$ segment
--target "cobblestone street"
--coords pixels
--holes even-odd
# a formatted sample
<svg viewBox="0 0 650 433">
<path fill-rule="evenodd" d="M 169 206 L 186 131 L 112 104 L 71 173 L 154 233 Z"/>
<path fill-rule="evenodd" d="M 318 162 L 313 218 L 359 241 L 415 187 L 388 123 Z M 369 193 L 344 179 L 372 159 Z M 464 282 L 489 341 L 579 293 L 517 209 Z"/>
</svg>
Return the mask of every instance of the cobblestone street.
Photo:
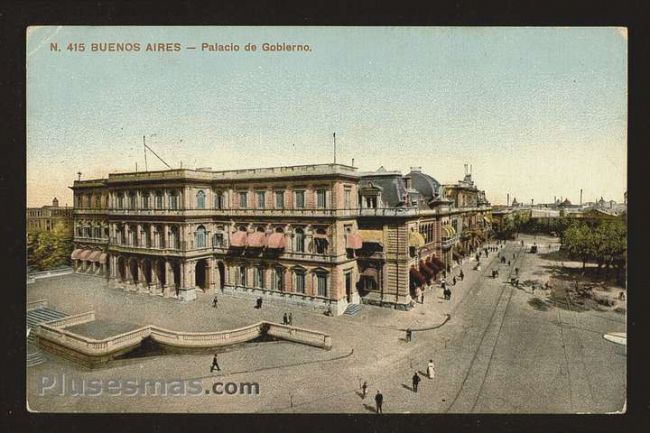
<svg viewBox="0 0 650 433">
<path fill-rule="evenodd" d="M 364 305 L 358 315 L 334 317 L 268 304 L 258 311 L 250 300 L 220 295 L 217 309 L 211 307 L 212 295 L 201 295 L 198 300 L 186 303 L 149 295 L 129 293 L 107 287 L 105 280 L 91 276 L 71 275 L 40 280 L 28 286 L 28 301 L 47 299 L 50 307 L 69 314 L 96 310 L 97 323 L 77 326 L 76 332 L 97 338 L 152 323 L 169 329 L 199 331 L 232 329 L 263 320 L 281 322 L 283 312 L 292 312 L 294 325 L 331 334 L 334 347 L 329 351 L 287 342 L 260 342 L 231 347 L 219 356 L 222 372 L 209 373 L 212 354 L 161 355 L 119 360 L 99 370 L 88 370 L 49 354 L 47 362 L 27 370 L 29 408 L 36 411 L 159 412 L 347 412 L 369 413 L 374 410 L 373 396 L 378 389 L 383 393 L 385 413 L 431 412 L 436 413 L 498 412 L 541 413 L 609 412 L 621 410 L 625 400 L 626 348 L 603 339 L 604 332 L 625 332 L 625 315 L 612 311 L 583 311 L 545 303 L 546 308 L 535 308 L 535 301 L 547 302 L 551 292 L 510 286 L 508 276 L 518 266 L 521 280 L 547 281 L 558 264 L 540 254 L 527 253 L 533 238 L 523 237 L 526 247 L 510 241 L 500 253 L 516 257 L 511 267 L 498 262 L 496 251 L 481 259 L 481 271 L 472 270 L 475 262 L 467 261 L 461 266 L 466 277 L 453 288 L 451 301 L 444 301 L 441 287 L 425 293 L 425 302 L 406 312 Z M 207 391 L 215 380 L 259 383 L 259 395 L 136 396 L 109 396 L 81 397 L 37 394 L 40 377 L 64 374 L 68 377 L 104 380 L 134 378 L 177 380 L 199 379 Z M 452 318 L 439 328 L 414 332 L 412 343 L 404 340 L 404 328 L 431 328 L 445 321 L 447 313 Z M 416 394 L 411 389 L 411 378 L 417 370 L 424 378 Z M 433 359 L 436 367 L 435 380 L 424 377 L 428 359 Z M 362 400 L 360 386 L 364 380 L 368 383 L 368 396 Z M 500 277 L 491 278 L 491 270 L 498 269 Z"/>
</svg>

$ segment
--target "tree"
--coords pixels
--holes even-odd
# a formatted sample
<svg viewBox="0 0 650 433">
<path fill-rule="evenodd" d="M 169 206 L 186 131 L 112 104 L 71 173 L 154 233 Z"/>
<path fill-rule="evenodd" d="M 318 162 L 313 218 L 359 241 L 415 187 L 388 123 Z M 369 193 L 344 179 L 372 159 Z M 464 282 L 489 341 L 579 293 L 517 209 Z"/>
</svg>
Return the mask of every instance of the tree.
<svg viewBox="0 0 650 433">
<path fill-rule="evenodd" d="M 28 259 L 28 267 L 40 270 L 46 270 L 68 265 L 70 265 L 70 256 L 72 249 L 72 239 L 68 228 L 62 223 L 58 223 L 52 231 L 39 231 L 28 235 L 27 247 Z"/>
</svg>

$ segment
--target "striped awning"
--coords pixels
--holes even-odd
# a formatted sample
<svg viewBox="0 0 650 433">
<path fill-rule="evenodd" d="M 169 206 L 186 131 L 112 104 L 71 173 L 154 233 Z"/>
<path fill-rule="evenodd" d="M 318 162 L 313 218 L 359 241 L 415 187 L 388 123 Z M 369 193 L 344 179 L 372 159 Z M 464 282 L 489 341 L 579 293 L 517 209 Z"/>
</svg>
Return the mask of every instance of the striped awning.
<svg viewBox="0 0 650 433">
<path fill-rule="evenodd" d="M 264 232 L 257 231 L 253 233 L 247 235 L 247 246 L 255 248 L 263 248 L 266 244 L 267 238 Z"/>
<path fill-rule="evenodd" d="M 436 274 L 436 272 L 424 262 L 420 260 L 420 272 L 424 274 L 429 276 L 430 278 L 434 278 Z"/>
<path fill-rule="evenodd" d="M 426 242 L 424 238 L 420 233 L 415 231 L 411 231 L 409 234 L 409 246 L 415 247 L 419 248 L 425 245 Z"/>
<path fill-rule="evenodd" d="M 410 277 L 418 283 L 419 285 L 426 284 L 426 278 L 415 268 L 411 268 L 410 271 Z"/>
<path fill-rule="evenodd" d="M 453 226 L 449 225 L 444 225 L 442 226 L 443 232 L 447 238 L 453 238 L 456 234 L 455 230 L 454 230 Z"/>
<path fill-rule="evenodd" d="M 88 261 L 95 262 L 99 262 L 99 259 L 102 253 L 101 251 L 97 250 L 96 251 L 92 251 L 90 255 L 88 257 Z"/>
<path fill-rule="evenodd" d="M 79 259 L 79 255 L 83 252 L 83 249 L 75 249 L 71 254 L 71 259 L 75 260 L 78 259 Z"/>
<path fill-rule="evenodd" d="M 354 233 L 350 233 L 346 235 L 346 248 L 349 249 L 361 249 L 362 247 L 363 241 L 359 234 Z"/>
<path fill-rule="evenodd" d="M 378 275 L 378 268 L 368 267 L 361 273 L 361 276 L 370 277 L 376 279 L 377 279 Z"/>
<path fill-rule="evenodd" d="M 84 250 L 78 255 L 77 259 L 85 261 L 85 260 L 89 260 L 89 256 L 91 255 L 92 251 L 90 250 Z"/>
<path fill-rule="evenodd" d="M 273 233 L 268 237 L 266 246 L 270 249 L 280 249 L 285 248 L 286 240 L 285 242 L 285 237 L 284 233 L 280 233 L 277 232 Z"/>
<path fill-rule="evenodd" d="M 383 245 L 383 230 L 359 230 L 358 233 L 361 238 L 363 242 L 368 242 L 377 243 Z"/>
<path fill-rule="evenodd" d="M 244 231 L 237 231 L 231 235 L 230 241 L 230 245 L 234 247 L 245 247 L 247 244 L 247 233 Z"/>
</svg>

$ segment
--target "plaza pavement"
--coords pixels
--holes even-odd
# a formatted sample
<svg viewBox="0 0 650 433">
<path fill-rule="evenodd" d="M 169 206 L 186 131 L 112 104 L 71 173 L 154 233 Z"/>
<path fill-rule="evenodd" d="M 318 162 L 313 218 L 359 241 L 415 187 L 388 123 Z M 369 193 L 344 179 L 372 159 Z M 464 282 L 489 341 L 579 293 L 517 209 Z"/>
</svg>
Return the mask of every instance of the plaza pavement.
<svg viewBox="0 0 650 433">
<path fill-rule="evenodd" d="M 28 396 L 32 411 L 158 412 L 319 412 L 372 413 L 377 389 L 384 394 L 384 413 L 432 412 L 437 413 L 475 412 L 562 413 L 618 411 L 623 405 L 625 392 L 625 348 L 602 339 L 602 333 L 625 330 L 625 316 L 609 312 L 575 312 L 554 307 L 545 311 L 531 307 L 530 299 L 548 295 L 504 284 L 511 269 L 496 262 L 497 253 L 490 253 L 489 260 L 482 258 L 482 271 L 472 271 L 473 262 L 464 263 L 465 280 L 454 287 L 451 301 L 443 301 L 440 287 L 425 294 L 425 302 L 408 312 L 365 306 L 357 316 L 330 317 L 293 308 L 265 304 L 261 310 L 253 309 L 253 301 L 220 295 L 218 309 L 211 308 L 211 296 L 203 295 L 196 301 L 187 303 L 108 288 L 102 280 L 94 277 L 74 275 L 42 280 L 28 286 L 28 301 L 47 298 L 51 307 L 72 314 L 95 309 L 98 320 L 113 323 L 116 329 L 150 323 L 173 329 L 198 331 L 235 328 L 262 320 L 281 321 L 282 313 L 292 311 L 295 325 L 329 333 L 334 344 L 331 352 L 287 342 L 254 343 L 230 348 L 218 358 L 223 372 L 209 374 L 210 354 L 152 356 L 116 362 L 108 368 L 91 371 L 49 355 L 49 362 L 28 369 Z M 259 383 L 261 394 L 228 396 L 204 395 L 184 397 L 124 396 L 71 397 L 73 396 L 37 396 L 37 383 L 42 374 L 64 374 L 76 377 L 95 378 L 200 379 L 207 390 L 215 380 Z M 520 280 L 549 278 L 548 263 L 538 255 L 523 253 L 521 247 L 512 242 L 502 252 L 519 255 Z M 429 358 L 436 363 L 436 378 L 423 378 L 418 394 L 409 389 L 414 371 L 424 372 Z M 412 343 L 405 343 L 403 328 L 426 328 L 442 322 L 448 313 L 452 319 L 442 327 L 414 333 Z M 360 397 L 360 385 L 365 379 L 369 386 L 365 400 Z M 487 277 L 494 266 L 501 271 L 498 279 Z"/>
</svg>

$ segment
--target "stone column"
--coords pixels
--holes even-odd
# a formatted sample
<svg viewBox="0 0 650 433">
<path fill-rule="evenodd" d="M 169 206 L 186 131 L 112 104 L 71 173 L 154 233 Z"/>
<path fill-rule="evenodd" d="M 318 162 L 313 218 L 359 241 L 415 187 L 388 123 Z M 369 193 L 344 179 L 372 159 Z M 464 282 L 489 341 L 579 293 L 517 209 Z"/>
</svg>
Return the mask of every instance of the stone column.
<svg viewBox="0 0 650 433">
<path fill-rule="evenodd" d="M 165 260 L 165 266 L 164 264 L 165 274 L 165 285 L 163 289 L 163 293 L 165 297 L 170 297 L 175 294 L 174 287 L 175 283 L 173 269 L 169 261 Z"/>
<path fill-rule="evenodd" d="M 216 292 L 216 276 L 217 272 L 216 267 L 216 262 L 217 261 L 212 258 L 211 258 L 207 260 L 207 261 L 209 269 L 209 282 L 208 289 L 213 291 L 211 292 Z"/>
</svg>

